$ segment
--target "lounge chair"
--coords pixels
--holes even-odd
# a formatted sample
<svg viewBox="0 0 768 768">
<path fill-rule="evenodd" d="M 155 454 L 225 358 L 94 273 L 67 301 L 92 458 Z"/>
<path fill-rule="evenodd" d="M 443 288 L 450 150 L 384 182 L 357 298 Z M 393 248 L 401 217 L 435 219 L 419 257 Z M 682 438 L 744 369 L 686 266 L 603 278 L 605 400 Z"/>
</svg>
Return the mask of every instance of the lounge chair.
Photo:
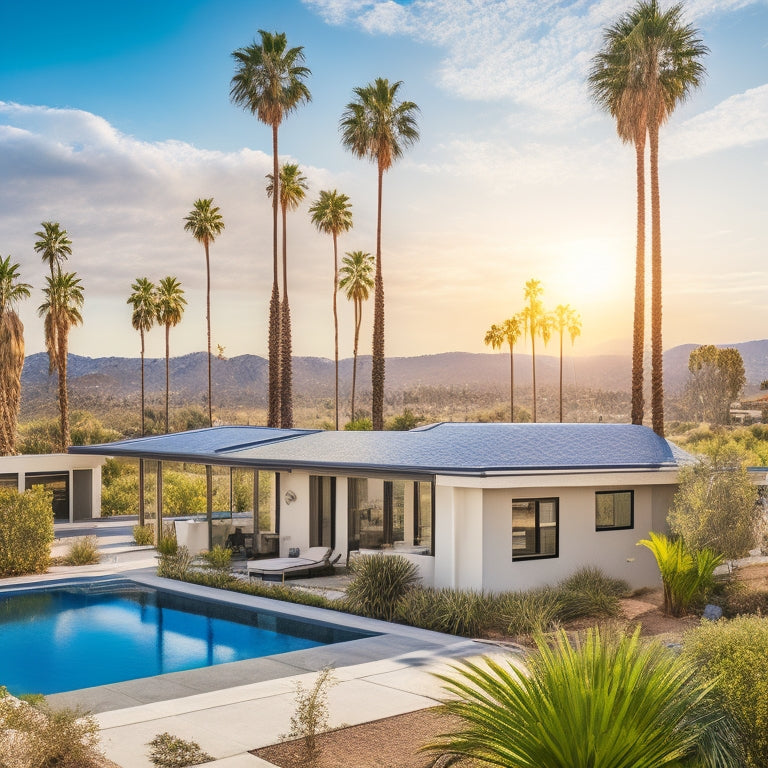
<svg viewBox="0 0 768 768">
<path fill-rule="evenodd" d="M 324 547 L 310 547 L 298 557 L 273 558 L 261 560 L 248 560 L 246 566 L 248 576 L 261 575 L 262 579 L 266 576 L 280 576 L 283 583 L 287 575 L 310 575 L 314 572 L 331 567 L 332 563 L 330 557 L 333 549 Z"/>
</svg>

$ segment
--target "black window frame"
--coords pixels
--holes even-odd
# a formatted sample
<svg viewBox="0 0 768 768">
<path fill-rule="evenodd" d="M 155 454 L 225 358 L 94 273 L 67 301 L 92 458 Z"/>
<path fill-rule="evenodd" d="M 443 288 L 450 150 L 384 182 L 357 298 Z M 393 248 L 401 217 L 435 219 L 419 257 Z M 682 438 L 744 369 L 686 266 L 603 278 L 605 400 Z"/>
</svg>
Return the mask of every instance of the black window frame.
<svg viewBox="0 0 768 768">
<path fill-rule="evenodd" d="M 634 529 L 634 489 L 616 489 L 612 490 L 595 491 L 595 531 L 598 532 L 624 530 L 630 530 Z M 628 494 L 630 495 L 630 525 L 598 525 L 597 516 L 597 497 L 601 496 L 621 494 Z M 615 510 L 614 512 L 614 521 L 615 519 Z"/>
<path fill-rule="evenodd" d="M 513 562 L 522 562 L 536 560 L 559 558 L 559 497 L 542 497 L 540 498 L 526 498 L 512 499 L 512 530 L 514 536 L 514 504 L 534 504 L 534 523 L 535 547 L 536 551 L 534 554 L 516 555 L 514 549 L 514 540 L 513 538 L 512 559 Z M 555 509 L 555 520 L 554 524 L 555 528 L 554 553 L 541 554 L 541 538 L 540 505 L 543 503 L 554 503 Z"/>
</svg>

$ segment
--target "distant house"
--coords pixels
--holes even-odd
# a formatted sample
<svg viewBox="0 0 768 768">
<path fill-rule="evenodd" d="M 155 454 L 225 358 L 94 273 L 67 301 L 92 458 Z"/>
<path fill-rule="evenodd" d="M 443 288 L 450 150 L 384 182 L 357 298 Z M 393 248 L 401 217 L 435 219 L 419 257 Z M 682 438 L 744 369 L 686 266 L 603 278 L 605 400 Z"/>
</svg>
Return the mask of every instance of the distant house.
<svg viewBox="0 0 768 768">
<path fill-rule="evenodd" d="M 418 563 L 425 583 L 433 586 L 495 590 L 527 588 L 557 581 L 582 566 L 594 565 L 636 587 L 658 583 L 658 571 L 650 552 L 635 545 L 652 530 L 664 530 L 680 467 L 693 458 L 646 427 L 622 424 L 499 424 L 441 423 L 405 432 L 337 432 L 256 427 L 219 427 L 93 446 L 70 447 L 71 454 L 137 458 L 143 460 L 154 490 L 147 495 L 156 517 L 162 490 L 164 469 L 182 462 L 211 465 L 211 483 L 229 483 L 231 504 L 252 514 L 240 529 L 252 537 L 255 550 L 287 556 L 292 548 L 331 546 L 345 558 L 356 552 L 400 553 Z"/>
<path fill-rule="evenodd" d="M 101 455 L 45 454 L 41 455 L 17 455 L 0 457 L 0 487 L 11 487 L 21 492 L 36 486 L 42 486 L 52 492 L 52 508 L 55 522 L 72 522 L 100 516 L 101 498 L 101 466 L 105 460 Z"/>
</svg>

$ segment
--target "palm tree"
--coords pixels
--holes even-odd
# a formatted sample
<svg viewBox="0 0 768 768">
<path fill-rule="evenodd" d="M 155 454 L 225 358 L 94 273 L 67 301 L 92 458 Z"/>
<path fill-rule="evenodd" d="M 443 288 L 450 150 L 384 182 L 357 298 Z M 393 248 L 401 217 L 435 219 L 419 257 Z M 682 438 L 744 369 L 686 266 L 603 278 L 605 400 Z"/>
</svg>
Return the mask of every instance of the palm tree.
<svg viewBox="0 0 768 768">
<path fill-rule="evenodd" d="M 537 652 L 526 658 L 527 673 L 512 661 L 506 663 L 487 658 L 480 662 L 464 661 L 450 674 L 439 675 L 451 697 L 443 709 L 463 721 L 458 732 L 442 735 L 424 748 L 450 757 L 445 765 L 468 761 L 505 768 L 540 768 L 544 766 L 635 768 L 733 768 L 742 765 L 737 726 L 712 697 L 713 683 L 702 681 L 694 664 L 682 661 L 661 644 L 641 642 L 639 628 L 631 635 L 590 630 L 573 644 L 563 630 L 554 645 L 543 635 L 536 640 Z"/>
<path fill-rule="evenodd" d="M 169 340 L 170 328 L 177 325 L 181 321 L 187 301 L 184 297 L 184 291 L 176 278 L 172 276 L 167 276 L 160 281 L 157 293 L 157 319 L 160 324 L 165 326 L 166 393 L 165 402 L 165 433 L 169 433 Z"/>
<path fill-rule="evenodd" d="M 630 14 L 625 14 L 614 24 L 603 31 L 603 49 L 594 57 L 588 83 L 593 99 L 616 120 L 617 132 L 622 142 L 634 144 L 636 159 L 636 240 L 631 402 L 631 420 L 633 424 L 642 424 L 644 415 L 643 366 L 645 323 L 645 151 L 647 132 L 647 106 L 638 71 L 630 65 L 627 40 L 635 25 Z"/>
<path fill-rule="evenodd" d="M 541 337 L 546 346 L 550 338 L 552 327 L 550 315 L 545 311 L 540 297 L 543 292 L 540 280 L 531 279 L 525 283 L 525 299 L 528 303 L 521 313 L 526 334 L 530 334 L 532 354 L 532 378 L 533 390 L 532 419 L 535 424 L 537 420 L 536 379 L 535 342 L 537 337 Z"/>
<path fill-rule="evenodd" d="M 338 284 L 339 289 L 344 291 L 347 299 L 353 301 L 354 309 L 354 337 L 353 370 L 350 420 L 355 421 L 356 372 L 358 351 L 359 334 L 362 317 L 362 305 L 369 297 L 369 293 L 374 284 L 372 273 L 374 269 L 374 260 L 370 253 L 366 253 L 359 251 L 348 252 L 342 261 L 342 266 L 338 273 L 342 276 Z M 334 317 L 336 320 L 336 305 L 334 300 Z M 337 410 L 337 429 L 338 427 L 338 408 Z"/>
<path fill-rule="evenodd" d="M 208 366 L 208 407 L 209 425 L 213 426 L 212 413 L 211 346 L 210 293 L 210 271 L 209 246 L 223 230 L 225 226 L 218 207 L 213 205 L 213 198 L 196 200 L 193 209 L 185 219 L 184 230 L 192 233 L 193 237 L 204 245 L 206 264 L 206 311 Z"/>
<path fill-rule="evenodd" d="M 490 345 L 494 349 L 500 349 L 505 342 L 509 345 L 510 361 L 510 422 L 514 423 L 514 346 L 520 338 L 523 332 L 523 327 L 524 321 L 521 315 L 514 315 L 513 317 L 506 320 L 500 325 L 493 324 L 486 333 L 484 341 L 486 345 Z"/>
<path fill-rule="evenodd" d="M 333 290 L 333 306 L 335 350 L 335 429 L 339 430 L 339 384 L 338 363 L 339 359 L 338 344 L 338 329 L 337 294 L 339 287 L 339 272 L 337 250 L 337 239 L 339 234 L 352 228 L 353 224 L 351 206 L 348 196 L 336 191 L 321 190 L 318 198 L 310 208 L 311 220 L 320 232 L 332 235 L 334 255 Z M 357 371 L 353 370 L 353 390 L 352 405 L 353 411 L 352 418 L 354 421 L 354 382 Z M 359 331 L 359 325 L 356 319 L 356 335 Z M 354 310 L 357 314 L 358 306 L 356 302 Z M 357 350 L 357 334 L 355 340 L 355 350 Z M 347 292 L 347 298 L 351 297 Z"/>
<path fill-rule="evenodd" d="M 153 282 L 144 277 L 137 279 L 131 286 L 132 292 L 127 301 L 132 308 L 132 315 L 131 320 L 133 328 L 140 332 L 141 346 L 141 435 L 145 436 L 145 333 L 152 329 L 157 318 L 158 311 L 157 302 L 157 289 Z"/>
<path fill-rule="evenodd" d="M 40 239 L 34 244 L 34 250 L 41 255 L 43 261 L 49 263 L 52 280 L 54 277 L 54 266 L 59 273 L 61 269 L 61 263 L 72 254 L 71 242 L 67 235 L 67 231 L 61 229 L 59 222 L 42 222 L 42 230 L 34 234 Z"/>
<path fill-rule="evenodd" d="M 70 442 L 70 433 L 67 384 L 68 338 L 71 327 L 82 324 L 82 316 L 80 311 L 84 302 L 83 289 L 80 278 L 74 273 L 63 273 L 58 270 L 54 277 L 46 276 L 46 286 L 43 290 L 45 299 L 38 309 L 39 316 L 44 317 L 45 342 L 49 358 L 49 370 L 57 372 L 59 397 L 61 451 L 65 452 Z"/>
<path fill-rule="evenodd" d="M 560 359 L 559 372 L 559 422 L 563 423 L 563 340 L 564 334 L 567 330 L 573 344 L 575 340 L 581 333 L 581 318 L 578 312 L 574 310 L 568 305 L 560 304 L 555 309 L 552 318 L 552 325 L 559 335 L 559 355 Z"/>
<path fill-rule="evenodd" d="M 17 302 L 30 296 L 31 285 L 19 281 L 19 264 L 10 262 L 10 255 L 4 259 L 0 258 L 0 455 L 14 455 L 16 448 L 16 439 L 21 390 L 21 376 L 23 368 L 25 353 L 23 325 L 15 309 Z"/>
<path fill-rule="evenodd" d="M 280 202 L 282 213 L 282 246 L 283 292 L 281 311 L 280 376 L 281 380 L 280 401 L 281 405 L 280 426 L 284 428 L 293 428 L 292 393 L 292 339 L 290 310 L 288 296 L 287 267 L 287 211 L 296 209 L 304 198 L 308 187 L 306 178 L 295 163 L 284 163 L 281 168 L 278 179 Z M 267 174 L 268 183 L 267 188 L 268 198 L 274 195 L 274 175 Z"/>
<path fill-rule="evenodd" d="M 381 251 L 381 227 L 383 174 L 402 156 L 405 149 L 420 139 L 416 119 L 419 108 L 414 102 L 397 100 L 397 93 L 403 82 L 398 81 L 390 85 L 387 79 L 377 78 L 373 83 L 353 89 L 357 100 L 348 103 L 340 121 L 343 145 L 357 157 L 368 158 L 377 164 L 378 180 L 376 260 L 372 371 L 372 418 L 374 430 L 383 430 L 383 407 L 385 368 L 384 343 L 384 294 Z"/>
<path fill-rule="evenodd" d="M 270 33 L 259 29 L 260 41 L 232 53 L 236 63 L 236 72 L 231 81 L 230 98 L 237 105 L 257 116 L 258 120 L 272 128 L 273 161 L 273 178 L 278 178 L 278 129 L 284 117 L 303 103 L 312 99 L 304 80 L 312 73 L 304 64 L 303 47 L 288 48 L 285 33 Z M 278 195 L 273 197 L 273 283 L 270 304 L 269 335 L 269 404 L 268 425 L 276 428 L 280 423 L 280 302 L 278 284 Z"/>
<path fill-rule="evenodd" d="M 632 111 L 641 115 L 641 119 L 635 121 L 634 132 L 647 131 L 650 155 L 651 201 L 651 308 L 652 424 L 654 431 L 663 437 L 664 429 L 662 347 L 662 271 L 658 152 L 659 130 L 679 104 L 689 97 L 702 82 L 706 70 L 701 60 L 709 51 L 698 36 L 698 30 L 682 22 L 684 9 L 681 3 L 663 13 L 657 0 L 641 0 L 615 24 L 614 44 L 605 48 L 614 55 L 610 61 L 620 85 L 623 80 L 627 85 L 627 101 L 636 105 Z M 620 134 L 632 129 L 622 128 Z"/>
</svg>

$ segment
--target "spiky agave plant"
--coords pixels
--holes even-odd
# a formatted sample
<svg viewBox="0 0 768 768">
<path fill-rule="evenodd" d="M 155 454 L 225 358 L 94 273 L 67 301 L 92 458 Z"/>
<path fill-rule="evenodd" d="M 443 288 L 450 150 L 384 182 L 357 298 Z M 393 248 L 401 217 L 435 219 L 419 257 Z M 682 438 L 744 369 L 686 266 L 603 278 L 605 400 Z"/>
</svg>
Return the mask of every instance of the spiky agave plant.
<svg viewBox="0 0 768 768">
<path fill-rule="evenodd" d="M 441 735 L 422 749 L 437 753 L 443 767 L 468 759 L 506 768 L 694 768 L 735 768 L 740 764 L 735 725 L 711 697 L 712 685 L 697 680 L 695 668 L 658 643 L 641 641 L 638 629 L 632 636 L 590 630 L 573 645 L 562 631 L 552 646 L 539 635 L 536 653 L 526 660 L 527 670 L 488 658 L 480 662 L 463 662 L 452 674 L 438 675 L 451 698 L 443 708 L 463 721 L 464 730 Z"/>
</svg>

